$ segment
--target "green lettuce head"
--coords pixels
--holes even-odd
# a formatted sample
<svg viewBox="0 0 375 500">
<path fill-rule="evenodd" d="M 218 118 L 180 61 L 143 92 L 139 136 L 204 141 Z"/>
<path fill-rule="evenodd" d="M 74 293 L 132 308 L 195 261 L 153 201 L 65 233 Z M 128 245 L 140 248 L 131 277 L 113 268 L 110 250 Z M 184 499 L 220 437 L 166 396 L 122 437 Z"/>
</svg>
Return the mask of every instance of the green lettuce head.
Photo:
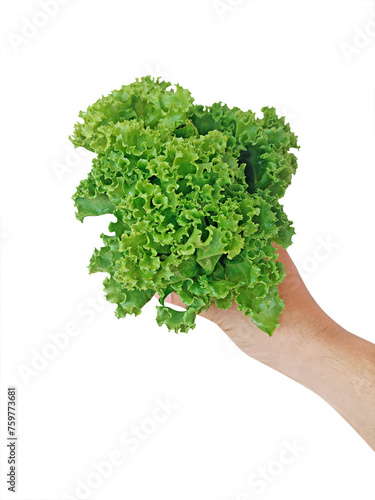
<svg viewBox="0 0 375 500">
<path fill-rule="evenodd" d="M 103 246 L 92 254 L 89 272 L 106 272 L 104 287 L 107 299 L 117 305 L 116 316 L 120 318 L 130 314 L 140 315 L 142 307 L 158 292 L 160 304 L 157 308 L 157 323 L 177 331 L 186 332 L 195 326 L 196 315 L 214 303 L 220 308 L 228 309 L 234 300 L 240 309 L 262 330 L 271 335 L 278 324 L 278 319 L 284 305 L 278 294 L 278 285 L 285 276 L 284 266 L 277 259 L 272 242 L 287 248 L 295 231 L 278 200 L 283 196 L 297 167 L 296 156 L 288 150 L 297 147 L 297 138 L 283 118 L 277 116 L 274 108 L 262 108 L 263 118 L 256 118 L 253 112 L 230 107 L 220 102 L 208 107 L 196 105 L 189 91 L 177 85 L 173 89 L 170 83 L 146 76 L 100 99 L 79 115 L 83 122 L 75 125 L 72 143 L 96 153 L 91 172 L 79 185 L 73 197 L 80 222 L 87 216 L 113 214 L 117 220 L 109 224 L 109 235 L 102 235 Z M 186 305 L 186 311 L 176 311 L 164 305 L 164 300 L 170 292 L 176 292 Z"/>
</svg>

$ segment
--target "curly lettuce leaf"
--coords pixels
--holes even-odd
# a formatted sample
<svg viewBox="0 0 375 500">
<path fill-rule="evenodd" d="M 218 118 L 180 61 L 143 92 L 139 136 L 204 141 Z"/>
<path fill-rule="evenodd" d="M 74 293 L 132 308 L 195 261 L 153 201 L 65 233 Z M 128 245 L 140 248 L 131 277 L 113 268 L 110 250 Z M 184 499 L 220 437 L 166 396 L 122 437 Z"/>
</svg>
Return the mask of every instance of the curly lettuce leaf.
<svg viewBox="0 0 375 500">
<path fill-rule="evenodd" d="M 229 308 L 233 302 L 261 329 L 271 335 L 276 327 L 284 305 L 278 294 L 278 285 L 284 279 L 285 271 L 274 252 L 273 242 L 286 248 L 290 245 L 294 230 L 279 201 L 290 184 L 297 167 L 296 156 L 290 150 L 298 148 L 296 137 L 283 117 L 278 117 L 273 107 L 262 108 L 263 117 L 257 117 L 253 112 L 230 107 L 220 102 L 208 107 L 195 104 L 190 92 L 178 85 L 172 88 L 170 83 L 146 76 L 100 99 L 80 114 L 81 122 L 76 124 L 71 139 L 76 147 L 82 146 L 96 153 L 90 174 L 79 185 L 73 197 L 77 211 L 76 216 L 82 222 L 85 217 L 112 213 L 117 220 L 109 225 L 110 235 L 102 234 L 103 246 L 95 251 L 90 261 L 89 273 L 104 272 L 109 276 L 103 281 L 107 299 L 117 305 L 116 316 L 137 315 L 157 291 L 160 297 L 156 320 L 159 325 L 166 325 L 170 330 L 186 332 L 195 327 L 196 315 L 214 303 L 221 309 Z M 187 306 L 185 311 L 176 311 L 163 304 L 165 297 L 175 291 Z"/>
</svg>

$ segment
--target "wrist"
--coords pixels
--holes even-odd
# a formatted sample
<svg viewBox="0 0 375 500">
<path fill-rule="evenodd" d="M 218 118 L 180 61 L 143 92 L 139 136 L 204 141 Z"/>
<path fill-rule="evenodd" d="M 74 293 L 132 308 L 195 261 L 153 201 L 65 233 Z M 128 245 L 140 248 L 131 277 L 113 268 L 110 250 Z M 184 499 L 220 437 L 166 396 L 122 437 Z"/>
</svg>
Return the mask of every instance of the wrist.
<svg viewBox="0 0 375 500">
<path fill-rule="evenodd" d="M 313 372 L 318 370 L 317 359 L 321 360 L 333 347 L 334 340 L 340 327 L 317 306 L 313 305 L 299 310 L 295 309 L 293 315 L 289 314 L 285 322 L 281 314 L 280 325 L 271 337 L 262 335 L 262 342 L 250 346 L 244 351 L 257 360 L 293 379 L 313 390 L 316 391 L 315 383 L 318 374 Z"/>
</svg>

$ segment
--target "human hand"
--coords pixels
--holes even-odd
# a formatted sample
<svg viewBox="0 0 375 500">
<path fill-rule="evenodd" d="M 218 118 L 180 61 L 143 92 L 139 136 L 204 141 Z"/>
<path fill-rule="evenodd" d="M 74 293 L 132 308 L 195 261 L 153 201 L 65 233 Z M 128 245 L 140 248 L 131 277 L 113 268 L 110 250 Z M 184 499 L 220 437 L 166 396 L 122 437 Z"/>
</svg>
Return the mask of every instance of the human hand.
<svg viewBox="0 0 375 500">
<path fill-rule="evenodd" d="M 292 333 L 297 336 L 302 328 L 305 336 L 314 331 L 318 322 L 322 329 L 330 320 L 314 300 L 307 289 L 287 251 L 280 247 L 276 247 L 276 253 L 279 254 L 279 260 L 285 265 L 286 276 L 279 286 L 279 293 L 285 304 L 285 308 L 280 316 L 280 326 L 276 328 L 272 337 L 258 328 L 252 321 L 250 317 L 244 315 L 233 301 L 231 308 L 224 310 L 219 308 L 214 304 L 206 311 L 200 312 L 201 316 L 217 324 L 231 339 L 239 348 L 254 358 L 264 361 L 266 356 L 277 351 L 281 341 L 285 341 L 286 337 Z M 176 293 L 171 293 L 164 302 L 185 308 L 184 304 Z M 295 330 L 298 324 L 298 331 Z"/>
</svg>

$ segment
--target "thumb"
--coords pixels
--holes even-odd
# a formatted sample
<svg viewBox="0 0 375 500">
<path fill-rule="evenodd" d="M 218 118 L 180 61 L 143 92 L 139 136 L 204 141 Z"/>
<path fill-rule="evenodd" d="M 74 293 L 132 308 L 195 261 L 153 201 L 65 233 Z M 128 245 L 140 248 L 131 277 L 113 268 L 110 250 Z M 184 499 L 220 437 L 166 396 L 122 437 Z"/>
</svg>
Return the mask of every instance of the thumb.
<svg viewBox="0 0 375 500">
<path fill-rule="evenodd" d="M 203 317 L 217 323 L 223 311 L 218 309 L 216 305 L 212 304 L 208 310 L 204 310 L 199 313 L 199 316 Z M 164 301 L 165 303 L 175 305 L 180 307 L 186 309 L 186 305 L 181 299 L 177 293 L 173 292 L 167 296 Z"/>
<path fill-rule="evenodd" d="M 177 293 L 173 292 L 172 292 L 165 298 L 164 303 L 172 304 L 183 308 L 186 309 L 186 304 L 184 304 Z"/>
</svg>

